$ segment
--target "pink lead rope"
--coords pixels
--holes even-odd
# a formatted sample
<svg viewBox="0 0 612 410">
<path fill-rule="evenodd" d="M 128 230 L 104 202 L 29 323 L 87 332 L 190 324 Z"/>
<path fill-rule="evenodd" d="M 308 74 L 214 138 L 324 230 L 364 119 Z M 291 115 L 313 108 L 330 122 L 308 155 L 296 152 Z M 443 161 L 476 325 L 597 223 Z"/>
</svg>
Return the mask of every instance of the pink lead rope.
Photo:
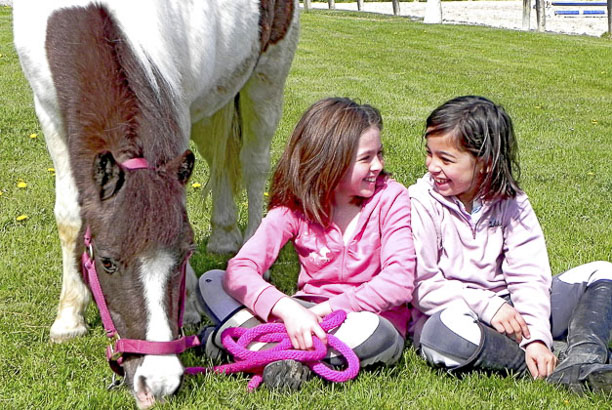
<svg viewBox="0 0 612 410">
<path fill-rule="evenodd" d="M 292 359 L 304 363 L 315 373 L 326 380 L 334 382 L 343 382 L 353 379 L 358 374 L 360 366 L 359 359 L 350 347 L 333 335 L 328 333 L 328 345 L 336 350 L 346 358 L 348 365 L 344 370 L 339 371 L 331 369 L 322 362 L 327 353 L 327 347 L 317 337 L 313 336 L 314 350 L 305 351 L 293 349 L 284 325 L 280 323 L 269 323 L 259 325 L 251 329 L 241 328 L 229 328 L 224 331 L 221 338 L 224 346 L 234 357 L 235 362 L 210 368 L 198 367 L 185 368 L 185 374 L 192 374 L 206 373 L 211 371 L 228 374 L 232 373 L 243 372 L 255 374 L 247 386 L 249 391 L 253 391 L 261 384 L 263 369 L 267 364 L 275 361 Z M 336 311 L 325 317 L 321 326 L 327 333 L 342 324 L 346 318 L 346 312 Z M 247 348 L 252 342 L 279 343 L 272 348 L 260 351 L 252 351 Z"/>
</svg>

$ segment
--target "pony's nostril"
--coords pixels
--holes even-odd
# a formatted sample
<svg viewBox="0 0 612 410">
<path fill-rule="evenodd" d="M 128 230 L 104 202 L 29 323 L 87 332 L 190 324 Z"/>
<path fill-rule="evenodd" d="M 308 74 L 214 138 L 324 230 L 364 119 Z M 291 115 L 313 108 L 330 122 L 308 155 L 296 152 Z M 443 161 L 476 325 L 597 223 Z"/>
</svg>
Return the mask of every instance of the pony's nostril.
<svg viewBox="0 0 612 410">
<path fill-rule="evenodd" d="M 204 280 L 208 283 L 212 282 L 212 280 L 210 279 L 206 279 Z"/>
</svg>

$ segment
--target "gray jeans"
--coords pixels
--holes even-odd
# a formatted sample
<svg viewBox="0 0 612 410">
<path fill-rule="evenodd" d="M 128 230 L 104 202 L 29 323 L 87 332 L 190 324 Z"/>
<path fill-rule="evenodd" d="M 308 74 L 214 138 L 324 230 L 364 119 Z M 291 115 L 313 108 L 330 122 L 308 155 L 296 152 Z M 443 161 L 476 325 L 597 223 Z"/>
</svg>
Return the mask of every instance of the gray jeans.
<svg viewBox="0 0 612 410">
<path fill-rule="evenodd" d="M 335 329 L 331 333 L 351 348 L 360 360 L 361 367 L 376 364 L 391 364 L 400 359 L 404 346 L 405 340 L 389 320 L 371 312 L 349 312 L 344 323 Z M 220 336 L 224 329 L 231 327 L 241 327 L 250 328 L 262 323 L 253 313 L 227 294 L 222 285 L 223 277 L 225 272 L 221 270 L 213 270 L 205 273 L 200 277 L 197 290 L 199 302 L 217 328 L 214 341 L 215 345 L 222 348 Z M 340 365 L 344 364 L 342 359 L 335 350 L 330 348 L 326 361 L 333 365 Z M 248 347 L 253 350 L 266 349 L 266 344 L 260 343 Z M 295 298 L 298 302 L 307 307 L 315 305 L 315 303 Z"/>
<path fill-rule="evenodd" d="M 414 345 L 418 348 L 420 353 L 430 364 L 451 369 L 464 364 L 476 352 L 481 340 L 481 332 L 476 314 L 463 305 L 440 311 L 418 324 L 415 329 Z M 593 262 L 572 269 L 554 277 L 552 282 L 551 301 L 551 331 L 554 340 L 562 343 L 566 337 L 569 322 L 573 312 L 586 288 L 593 283 L 600 280 L 612 280 L 612 263 L 606 262 Z"/>
</svg>

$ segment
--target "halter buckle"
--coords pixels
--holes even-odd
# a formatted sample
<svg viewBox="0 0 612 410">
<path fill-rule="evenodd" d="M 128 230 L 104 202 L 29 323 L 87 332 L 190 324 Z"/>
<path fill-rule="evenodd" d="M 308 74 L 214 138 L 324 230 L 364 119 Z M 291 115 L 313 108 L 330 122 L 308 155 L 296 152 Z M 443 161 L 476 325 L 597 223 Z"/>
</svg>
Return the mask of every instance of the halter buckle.
<svg viewBox="0 0 612 410">
<path fill-rule="evenodd" d="M 115 351 L 115 347 L 116 343 L 120 338 L 120 336 L 116 333 L 115 333 L 111 336 L 110 340 L 110 344 L 109 347 L 110 351 L 110 355 L 109 360 L 115 361 L 119 361 L 123 355 L 123 352 L 119 351 Z"/>
<path fill-rule="evenodd" d="M 94 252 L 92 244 L 90 242 L 90 244 L 86 246 L 86 251 L 91 261 L 92 260 L 93 262 L 94 258 Z"/>
</svg>

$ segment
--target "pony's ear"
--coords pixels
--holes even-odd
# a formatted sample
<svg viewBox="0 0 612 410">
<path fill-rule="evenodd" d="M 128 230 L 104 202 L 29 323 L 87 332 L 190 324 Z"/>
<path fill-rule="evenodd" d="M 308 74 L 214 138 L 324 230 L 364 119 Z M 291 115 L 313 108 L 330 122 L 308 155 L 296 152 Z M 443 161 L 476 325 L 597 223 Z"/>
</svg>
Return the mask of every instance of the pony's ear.
<svg viewBox="0 0 612 410">
<path fill-rule="evenodd" d="M 110 152 L 104 152 L 97 155 L 94 160 L 93 169 L 93 178 L 99 188 L 100 198 L 103 201 L 110 198 L 116 194 L 122 186 L 124 182 L 124 173 L 120 166 L 119 166 Z"/>
<path fill-rule="evenodd" d="M 176 173 L 178 180 L 182 185 L 185 185 L 189 179 L 192 173 L 194 167 L 195 161 L 195 156 L 190 150 L 186 150 L 182 155 L 173 161 L 172 160 L 173 164 L 177 164 Z"/>
</svg>

